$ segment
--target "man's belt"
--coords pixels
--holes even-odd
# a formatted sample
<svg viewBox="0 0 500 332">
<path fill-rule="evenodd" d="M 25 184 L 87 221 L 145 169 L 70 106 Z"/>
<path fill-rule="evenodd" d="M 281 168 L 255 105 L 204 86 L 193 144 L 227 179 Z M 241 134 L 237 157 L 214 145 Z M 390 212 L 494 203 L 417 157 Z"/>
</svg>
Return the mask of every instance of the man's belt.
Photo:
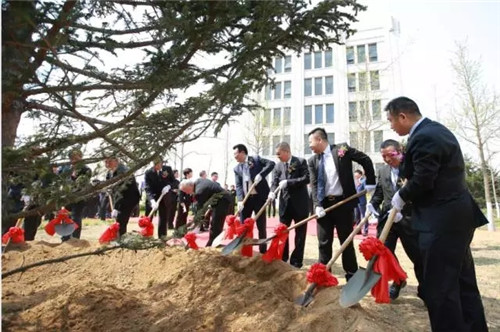
<svg viewBox="0 0 500 332">
<path fill-rule="evenodd" d="M 329 195 L 325 197 L 325 200 L 332 201 L 342 201 L 340 200 L 344 199 L 344 195 L 337 196 L 333 195 Z"/>
</svg>

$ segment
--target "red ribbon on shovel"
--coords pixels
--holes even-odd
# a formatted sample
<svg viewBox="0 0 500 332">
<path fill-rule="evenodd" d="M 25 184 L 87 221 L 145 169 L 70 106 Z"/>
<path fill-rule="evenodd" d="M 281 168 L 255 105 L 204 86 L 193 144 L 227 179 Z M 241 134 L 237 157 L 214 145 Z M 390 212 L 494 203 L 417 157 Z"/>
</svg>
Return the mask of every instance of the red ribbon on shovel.
<svg viewBox="0 0 500 332">
<path fill-rule="evenodd" d="M 111 224 L 103 233 L 99 239 L 100 244 L 108 243 L 118 238 L 120 225 L 118 222 L 114 222 L 116 223 Z"/>
<path fill-rule="evenodd" d="M 246 229 L 246 233 L 245 238 L 253 239 L 253 231 L 255 220 L 252 218 L 248 218 L 246 219 L 245 219 L 243 224 L 238 225 L 236 228 L 236 232 L 239 237 Z M 244 245 L 241 250 L 241 254 L 242 256 L 251 257 L 253 256 L 253 252 L 252 245 Z"/>
<path fill-rule="evenodd" d="M 238 225 L 240 225 L 240 222 L 237 216 L 233 215 L 227 215 L 225 221 L 228 226 L 227 233 L 226 231 L 225 239 L 233 239 L 236 234 L 237 231 L 236 230 Z"/>
<path fill-rule="evenodd" d="M 145 237 L 149 237 L 153 236 L 154 232 L 154 226 L 152 222 L 150 217 L 146 216 L 142 216 L 139 220 L 138 222 L 138 226 L 142 228 L 141 229 L 140 234 Z"/>
<path fill-rule="evenodd" d="M 24 235 L 24 231 L 22 228 L 18 227 L 10 227 L 8 231 L 2 237 L 2 244 L 6 244 L 9 242 L 9 238 L 10 239 L 12 243 L 23 243 L 25 240 Z"/>
<path fill-rule="evenodd" d="M 266 253 L 262 255 L 262 258 L 265 262 L 270 263 L 274 260 L 278 259 L 282 259 L 284 247 L 288 238 L 288 233 L 289 235 L 288 229 L 286 225 L 281 222 L 274 230 L 274 232 L 277 235 L 273 238 L 269 248 Z"/>
<path fill-rule="evenodd" d="M 378 239 L 373 237 L 370 237 L 365 239 L 360 243 L 359 248 L 366 260 L 370 260 L 374 255 L 378 255 L 378 259 L 374 262 L 373 271 L 381 274 L 381 278 L 372 289 L 370 293 L 374 296 L 376 303 L 390 303 L 388 288 L 388 282 L 392 280 L 399 283 L 407 279 L 407 275 L 401 267 L 391 251 Z"/>
<path fill-rule="evenodd" d="M 184 238 L 187 242 L 187 244 L 191 249 L 198 250 L 199 248 L 196 242 L 197 237 L 195 233 L 191 232 L 187 232 L 189 233 L 185 234 Z"/>
<path fill-rule="evenodd" d="M 56 233 L 55 227 L 56 225 L 64 223 L 69 224 L 73 224 L 75 231 L 79 226 L 69 217 L 70 213 L 67 209 L 63 208 L 61 208 L 58 213 L 56 217 L 49 222 L 45 227 L 45 229 L 46 233 L 52 236 Z"/>
</svg>

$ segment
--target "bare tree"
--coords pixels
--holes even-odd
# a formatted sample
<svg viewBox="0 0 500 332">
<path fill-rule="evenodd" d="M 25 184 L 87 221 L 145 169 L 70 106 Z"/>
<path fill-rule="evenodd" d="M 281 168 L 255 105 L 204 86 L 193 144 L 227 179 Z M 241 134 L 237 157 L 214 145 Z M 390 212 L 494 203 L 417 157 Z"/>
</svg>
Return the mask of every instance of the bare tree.
<svg viewBox="0 0 500 332">
<path fill-rule="evenodd" d="M 460 137 L 474 146 L 477 150 L 483 176 L 487 217 L 489 221 L 488 230 L 493 231 L 495 230 L 493 219 L 490 178 L 488 163 L 486 153 L 486 144 L 497 139 L 499 134 L 500 126 L 500 119 L 498 115 L 499 108 L 497 96 L 495 92 L 489 92 L 482 82 L 481 77 L 481 65 L 479 61 L 470 58 L 467 47 L 464 43 L 457 42 L 456 47 L 455 56 L 451 63 L 456 75 L 457 99 L 459 103 L 457 111 L 453 113 L 451 121 L 453 126 Z"/>
</svg>

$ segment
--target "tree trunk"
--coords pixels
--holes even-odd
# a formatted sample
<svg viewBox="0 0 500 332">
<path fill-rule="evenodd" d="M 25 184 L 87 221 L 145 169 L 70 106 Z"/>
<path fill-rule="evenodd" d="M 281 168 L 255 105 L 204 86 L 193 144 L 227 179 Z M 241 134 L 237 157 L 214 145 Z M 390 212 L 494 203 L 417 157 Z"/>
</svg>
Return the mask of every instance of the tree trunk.
<svg viewBox="0 0 500 332">
<path fill-rule="evenodd" d="M 485 193 L 485 199 L 487 212 L 488 226 L 488 231 L 495 231 L 495 227 L 493 217 L 492 203 L 491 199 L 490 186 L 488 168 L 485 158 L 484 153 L 484 146 L 480 136 L 478 136 L 478 143 L 479 141 L 478 147 L 480 155 L 481 167 L 482 172 L 483 176 L 483 181 Z M 479 128 L 476 129 L 479 135 Z"/>
</svg>

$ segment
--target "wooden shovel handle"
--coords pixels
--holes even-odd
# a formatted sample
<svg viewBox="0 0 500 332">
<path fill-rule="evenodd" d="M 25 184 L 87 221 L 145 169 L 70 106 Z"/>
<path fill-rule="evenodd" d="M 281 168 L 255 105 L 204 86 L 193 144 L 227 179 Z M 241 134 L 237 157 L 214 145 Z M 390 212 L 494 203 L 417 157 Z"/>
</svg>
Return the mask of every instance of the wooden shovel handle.
<svg viewBox="0 0 500 332">
<path fill-rule="evenodd" d="M 394 208 L 393 207 L 390 211 L 388 218 L 381 233 L 379 237 L 379 240 L 383 243 L 384 243 L 394 222 L 396 214 L 397 214 L 398 210 Z"/>
<path fill-rule="evenodd" d="M 268 198 L 265 203 L 258 212 L 255 216 L 255 220 L 256 220 L 265 212 L 266 208 L 270 203 L 270 201 Z M 277 187 L 274 192 L 275 197 L 277 194 L 278 196 L 279 190 L 280 192 L 280 187 Z"/>
<path fill-rule="evenodd" d="M 351 242 L 355 236 L 361 229 L 371 216 L 371 212 L 368 212 L 365 216 L 354 229 L 343 243 L 340 248 L 336 251 L 334 255 L 331 259 L 326 266 L 327 270 L 329 270 L 337 259 L 338 259 L 343 252 Z"/>
<path fill-rule="evenodd" d="M 160 196 L 157 201 L 157 205 L 156 208 L 151 210 L 148 216 L 150 219 L 154 213 L 158 210 L 159 206 L 159 205 L 161 201 L 165 195 L 167 193 L 162 192 Z"/>
<path fill-rule="evenodd" d="M 242 202 L 243 206 L 249 198 L 251 193 L 254 189 L 256 187 L 257 183 L 254 182 L 248 190 L 248 191 L 243 200 Z"/>
</svg>

